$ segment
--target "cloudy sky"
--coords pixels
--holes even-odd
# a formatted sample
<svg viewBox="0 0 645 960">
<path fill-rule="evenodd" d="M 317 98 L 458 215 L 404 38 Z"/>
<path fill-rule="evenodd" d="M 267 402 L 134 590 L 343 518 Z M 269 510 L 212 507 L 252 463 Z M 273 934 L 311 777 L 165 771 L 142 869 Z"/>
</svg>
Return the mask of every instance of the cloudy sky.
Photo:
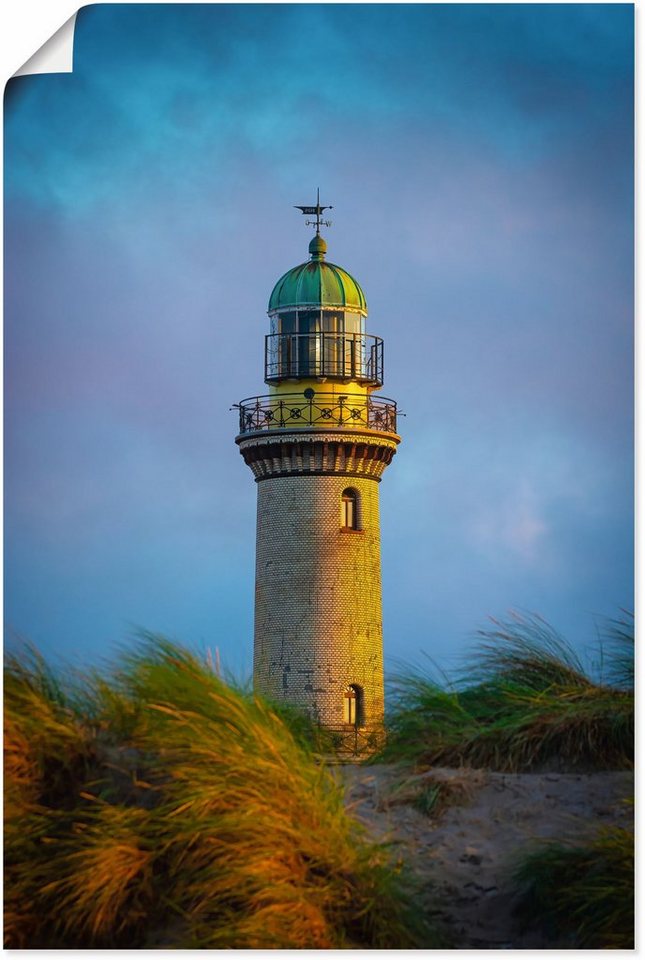
<svg viewBox="0 0 645 960">
<path fill-rule="evenodd" d="M 487 619 L 517 608 L 541 613 L 581 648 L 594 640 L 598 620 L 633 606 L 632 510 L 632 212 L 633 8 L 629 5 L 100 5 L 83 8 L 77 19 L 73 73 L 15 78 L 6 91 L 5 538 L 5 618 L 10 637 L 29 637 L 47 654 L 92 663 L 143 627 L 213 648 L 239 673 L 251 666 L 256 487 L 235 446 L 236 417 L 229 407 L 243 397 L 263 393 L 262 360 L 268 295 L 280 274 L 305 259 L 310 234 L 292 205 L 311 203 L 319 185 L 323 202 L 334 204 L 328 257 L 355 275 L 368 295 L 368 330 L 386 339 L 385 393 L 401 405 L 403 442 L 381 485 L 385 654 L 414 661 L 423 649 L 449 669 Z"/>
</svg>

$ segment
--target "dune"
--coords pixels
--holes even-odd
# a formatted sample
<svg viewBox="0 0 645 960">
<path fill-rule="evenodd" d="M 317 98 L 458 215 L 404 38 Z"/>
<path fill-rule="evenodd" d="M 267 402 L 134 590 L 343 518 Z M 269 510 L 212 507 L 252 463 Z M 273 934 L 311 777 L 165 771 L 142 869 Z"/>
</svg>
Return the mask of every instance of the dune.
<svg viewBox="0 0 645 960">
<path fill-rule="evenodd" d="M 629 771 L 606 771 L 587 773 L 500 773 L 470 768 L 435 768 L 411 775 L 409 768 L 394 764 L 359 765 L 349 764 L 337 767 L 337 774 L 345 784 L 346 804 L 355 817 L 362 821 L 375 839 L 393 842 L 395 855 L 410 868 L 419 883 L 422 902 L 447 923 L 456 949 L 554 948 L 563 945 L 540 929 L 524 929 L 517 915 L 518 891 L 513 871 L 524 855 L 545 841 L 585 842 L 604 826 L 631 827 L 634 808 L 627 798 L 633 797 L 633 773 Z M 420 811 L 418 799 L 437 789 L 449 799 L 428 815 Z"/>
</svg>

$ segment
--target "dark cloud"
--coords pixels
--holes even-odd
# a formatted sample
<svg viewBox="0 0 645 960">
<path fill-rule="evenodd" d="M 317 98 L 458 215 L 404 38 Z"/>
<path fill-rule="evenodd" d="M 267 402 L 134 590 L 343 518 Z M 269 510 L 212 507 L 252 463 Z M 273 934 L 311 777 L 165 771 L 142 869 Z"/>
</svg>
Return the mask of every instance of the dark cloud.
<svg viewBox="0 0 645 960">
<path fill-rule="evenodd" d="M 236 426 L 230 403 L 265 389 L 260 378 L 266 303 L 276 277 L 305 257 L 308 234 L 289 207 L 308 200 L 318 183 L 335 207 L 329 253 L 360 279 L 370 304 L 370 329 L 387 338 L 386 386 L 408 415 L 402 422 L 403 444 L 382 485 L 385 628 L 402 656 L 423 648 L 447 657 L 484 618 L 516 605 L 539 610 L 581 642 L 589 636 L 592 615 L 632 604 L 632 10 L 626 5 L 106 5 L 83 8 L 78 21 L 74 74 L 11 80 L 7 105 L 6 463 L 7 621 L 46 647 L 95 657 L 135 623 L 221 648 L 225 660 L 247 667 L 251 635 L 255 489 L 232 441 Z"/>
</svg>

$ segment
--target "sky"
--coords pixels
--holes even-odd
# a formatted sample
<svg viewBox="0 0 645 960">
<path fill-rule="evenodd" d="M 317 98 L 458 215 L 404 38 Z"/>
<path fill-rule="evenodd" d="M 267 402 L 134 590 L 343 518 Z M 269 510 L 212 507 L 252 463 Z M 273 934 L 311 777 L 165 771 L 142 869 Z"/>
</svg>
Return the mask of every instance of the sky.
<svg viewBox="0 0 645 960">
<path fill-rule="evenodd" d="M 47 657 L 87 665 L 112 656 L 142 628 L 214 651 L 238 677 L 251 672 L 252 654 L 256 486 L 234 443 L 238 418 L 231 404 L 265 391 L 262 366 L 267 302 L 276 279 L 306 258 L 310 233 L 293 205 L 314 203 L 316 187 L 333 208 L 327 257 L 357 277 L 369 302 L 368 331 L 385 339 L 385 394 L 400 404 L 402 445 L 380 484 L 385 668 L 428 655 L 449 672 L 471 648 L 477 630 L 517 609 L 541 614 L 582 651 L 594 644 L 605 620 L 633 608 L 633 9 L 629 4 L 392 5 L 100 4 L 82 8 L 77 18 L 73 73 L 15 77 L 5 93 L 5 643 L 28 637 Z"/>
</svg>

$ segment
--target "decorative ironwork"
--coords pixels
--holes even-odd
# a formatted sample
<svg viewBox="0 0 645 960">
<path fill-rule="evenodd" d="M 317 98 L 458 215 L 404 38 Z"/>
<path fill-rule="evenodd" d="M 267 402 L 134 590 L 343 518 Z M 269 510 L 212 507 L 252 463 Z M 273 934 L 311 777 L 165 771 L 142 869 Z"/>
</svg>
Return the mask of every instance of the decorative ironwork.
<svg viewBox="0 0 645 960">
<path fill-rule="evenodd" d="M 327 378 L 358 381 L 380 387 L 383 383 L 383 341 L 380 337 L 358 333 L 315 332 L 298 334 L 292 333 L 270 334 L 265 337 L 265 381 L 270 383 L 292 378 Z"/>
<path fill-rule="evenodd" d="M 268 395 L 245 399 L 238 405 L 240 417 L 240 434 L 281 429 L 323 426 L 328 430 L 331 426 L 335 429 L 347 427 L 354 431 L 357 427 L 380 432 L 397 433 L 397 410 L 395 402 L 386 398 L 361 395 L 341 395 L 317 392 L 307 399 L 303 393 L 293 394 Z"/>
<path fill-rule="evenodd" d="M 384 734 L 382 730 L 357 727 L 353 725 L 325 726 L 324 730 L 331 734 L 332 746 L 335 756 L 340 759 L 344 757 L 355 757 L 368 756 L 374 753 L 384 743 Z"/>
<path fill-rule="evenodd" d="M 316 226 L 316 235 L 320 235 L 320 225 L 328 226 L 332 225 L 330 220 L 322 220 L 322 212 L 327 209 L 333 209 L 332 205 L 320 205 L 319 187 L 317 189 L 317 198 L 316 205 L 308 206 L 294 205 L 294 207 L 300 210 L 304 215 L 315 216 L 316 220 L 306 220 L 305 223 L 308 226 Z"/>
</svg>

